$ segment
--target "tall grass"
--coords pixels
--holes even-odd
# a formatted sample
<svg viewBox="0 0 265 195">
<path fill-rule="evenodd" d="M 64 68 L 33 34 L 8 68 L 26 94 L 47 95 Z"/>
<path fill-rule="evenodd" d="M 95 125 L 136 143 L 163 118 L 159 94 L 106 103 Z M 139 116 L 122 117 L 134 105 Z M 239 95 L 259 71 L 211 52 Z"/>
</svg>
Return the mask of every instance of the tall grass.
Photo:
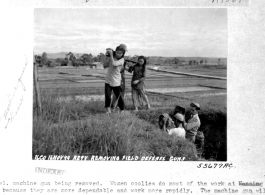
<svg viewBox="0 0 265 195">
<path fill-rule="evenodd" d="M 157 127 L 146 120 L 139 119 L 137 116 L 129 112 L 122 114 L 117 114 L 113 113 L 110 115 L 105 114 L 104 106 L 103 102 L 97 101 L 86 102 L 73 100 L 69 102 L 60 102 L 56 101 L 57 95 L 43 94 L 43 115 L 37 118 L 35 111 L 33 118 L 33 157 L 36 155 L 91 155 L 114 156 L 121 156 L 125 155 L 142 157 L 143 156 L 159 156 L 169 158 L 170 156 L 181 157 L 185 157 L 185 160 L 196 160 L 196 154 L 194 145 L 185 140 L 170 136 L 164 132 L 162 132 Z"/>
</svg>

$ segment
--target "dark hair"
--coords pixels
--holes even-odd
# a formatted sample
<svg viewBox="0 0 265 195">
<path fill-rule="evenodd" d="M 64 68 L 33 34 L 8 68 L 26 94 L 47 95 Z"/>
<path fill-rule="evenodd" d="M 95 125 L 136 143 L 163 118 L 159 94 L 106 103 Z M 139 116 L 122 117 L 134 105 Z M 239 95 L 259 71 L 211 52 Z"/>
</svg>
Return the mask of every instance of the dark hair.
<svg viewBox="0 0 265 195">
<path fill-rule="evenodd" d="M 117 51 L 118 50 L 123 52 L 123 54 L 118 60 L 124 57 L 125 53 L 125 49 L 123 47 L 119 46 L 117 46 L 115 51 Z"/>
<path fill-rule="evenodd" d="M 175 114 L 179 113 L 183 115 L 185 115 L 185 110 L 186 112 L 185 108 L 182 107 L 178 105 L 176 105 L 173 111 L 173 112 L 172 116 L 177 115 Z"/>
<path fill-rule="evenodd" d="M 139 56 L 138 59 L 139 62 L 139 59 L 143 59 L 144 60 L 144 64 L 142 65 L 143 69 L 143 73 L 146 69 L 146 58 L 143 56 Z M 137 64 L 139 64 L 138 62 Z"/>
</svg>

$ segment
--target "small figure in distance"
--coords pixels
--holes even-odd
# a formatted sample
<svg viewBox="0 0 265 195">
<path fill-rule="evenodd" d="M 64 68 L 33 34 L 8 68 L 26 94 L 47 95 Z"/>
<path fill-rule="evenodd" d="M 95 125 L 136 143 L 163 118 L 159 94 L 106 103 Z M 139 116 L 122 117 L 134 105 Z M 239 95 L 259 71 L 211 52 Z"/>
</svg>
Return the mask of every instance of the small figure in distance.
<svg viewBox="0 0 265 195">
<path fill-rule="evenodd" d="M 177 128 L 175 128 L 168 130 L 167 131 L 169 135 L 172 135 L 185 139 L 186 134 L 185 130 L 183 126 L 184 122 L 184 116 L 182 114 L 178 113 L 177 114 L 173 116 L 173 120 L 176 127 Z"/>
</svg>

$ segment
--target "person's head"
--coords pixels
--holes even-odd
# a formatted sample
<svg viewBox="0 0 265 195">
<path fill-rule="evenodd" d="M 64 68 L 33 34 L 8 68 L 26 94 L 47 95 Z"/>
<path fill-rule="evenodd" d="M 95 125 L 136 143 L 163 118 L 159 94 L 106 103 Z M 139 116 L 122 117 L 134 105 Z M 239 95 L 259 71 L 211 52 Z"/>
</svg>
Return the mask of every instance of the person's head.
<svg viewBox="0 0 265 195">
<path fill-rule="evenodd" d="M 138 59 L 137 65 L 138 64 L 143 67 L 142 71 L 144 72 L 146 68 L 146 58 L 143 56 L 139 56 Z"/>
<path fill-rule="evenodd" d="M 193 102 L 190 104 L 191 110 L 195 113 L 197 113 L 198 110 L 200 110 L 200 105 L 197 103 Z"/>
<path fill-rule="evenodd" d="M 125 54 L 125 49 L 121 46 L 117 46 L 119 47 L 116 47 L 115 53 L 115 57 L 118 59 L 119 59 L 123 58 Z"/>
<path fill-rule="evenodd" d="M 128 52 L 127 46 L 124 44 L 123 44 L 118 45 L 123 48 L 125 51 L 126 52 Z"/>
<path fill-rule="evenodd" d="M 184 116 L 182 114 L 178 113 L 174 115 L 173 118 L 174 123 L 177 128 L 179 127 L 183 127 L 184 120 Z"/>
<path fill-rule="evenodd" d="M 146 58 L 143 56 L 139 56 L 138 59 L 138 64 L 142 66 L 145 66 L 146 64 Z"/>
<path fill-rule="evenodd" d="M 185 114 L 185 120 L 187 121 L 193 117 L 195 115 L 199 113 L 196 111 L 200 110 L 200 105 L 197 103 L 193 103 L 193 101 L 190 105 L 190 108 L 188 108 Z"/>
<path fill-rule="evenodd" d="M 185 108 L 181 107 L 183 106 L 176 105 L 173 111 L 173 115 L 177 114 L 178 113 L 183 114 L 181 115 L 185 115 Z"/>
</svg>

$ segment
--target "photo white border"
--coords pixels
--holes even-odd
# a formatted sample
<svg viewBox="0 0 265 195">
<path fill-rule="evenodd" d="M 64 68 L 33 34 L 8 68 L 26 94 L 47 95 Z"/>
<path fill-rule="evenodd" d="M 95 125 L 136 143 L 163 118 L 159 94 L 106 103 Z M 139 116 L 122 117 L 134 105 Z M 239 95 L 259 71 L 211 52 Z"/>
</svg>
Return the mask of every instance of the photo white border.
<svg viewBox="0 0 265 195">
<path fill-rule="evenodd" d="M 13 181 L 14 178 L 24 180 L 34 181 L 61 180 L 95 181 L 99 180 L 104 184 L 110 180 L 124 181 L 128 180 L 135 181 L 190 181 L 223 181 L 227 182 L 250 181 L 265 182 L 265 147 L 264 142 L 265 138 L 264 127 L 265 100 L 264 95 L 265 91 L 264 86 L 264 36 L 264 1 L 249 2 L 249 6 L 237 7 L 228 7 L 228 83 L 227 94 L 228 102 L 227 106 L 228 124 L 227 132 L 228 142 L 228 163 L 233 163 L 233 168 L 227 169 L 197 168 L 200 162 L 94 162 L 90 161 L 80 162 L 69 161 L 65 162 L 59 161 L 32 161 L 32 97 L 33 88 L 32 61 L 34 8 L 44 6 L 44 1 L 30 1 L 20 9 L 18 1 L 5 1 L 1 7 L 1 23 L 6 28 L 2 31 L 1 46 L 1 53 L 5 57 L 2 61 L 4 71 L 1 72 L 1 103 L 1 109 L 4 110 L 8 101 L 7 94 L 11 93 L 25 62 L 23 56 L 27 58 L 28 65 L 24 74 L 26 90 L 23 103 L 16 117 L 7 129 L 1 127 L 0 134 L 0 160 L 3 165 L 0 169 L 0 180 Z M 36 167 L 51 168 L 65 170 L 63 176 L 35 173 Z M 62 2 L 63 6 L 73 6 L 70 1 L 59 1 L 55 4 L 57 8 Z M 52 1 L 47 1 L 47 6 L 51 5 Z M 13 58 L 15 52 L 19 57 Z"/>
</svg>

